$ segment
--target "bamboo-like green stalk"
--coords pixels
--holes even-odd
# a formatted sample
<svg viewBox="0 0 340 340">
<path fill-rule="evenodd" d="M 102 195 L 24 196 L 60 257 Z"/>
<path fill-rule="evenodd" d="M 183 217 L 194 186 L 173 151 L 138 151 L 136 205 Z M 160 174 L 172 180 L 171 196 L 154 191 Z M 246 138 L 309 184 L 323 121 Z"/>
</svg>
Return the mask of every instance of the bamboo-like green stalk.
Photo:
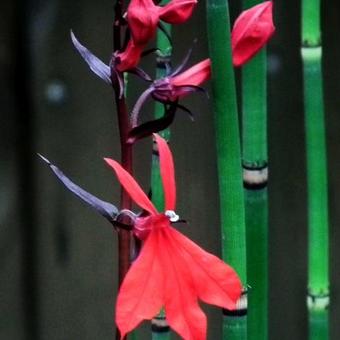
<svg viewBox="0 0 340 340">
<path fill-rule="evenodd" d="M 309 339 L 318 340 L 327 340 L 329 323 L 328 319 L 329 287 L 328 210 L 327 165 L 326 145 L 323 96 L 322 73 L 322 51 L 320 27 L 320 0 L 302 0 L 302 41 L 301 52 L 303 63 L 305 109 L 306 146 L 307 160 L 308 215 L 308 295 L 307 300 L 309 315 Z"/>
<path fill-rule="evenodd" d="M 207 20 L 209 51 L 212 65 L 212 77 L 213 103 L 215 126 L 220 202 L 220 209 L 222 240 L 222 258 L 235 269 L 245 286 L 247 281 L 246 264 L 246 250 L 244 196 L 242 181 L 241 154 L 238 116 L 234 75 L 231 50 L 229 8 L 227 0 L 207 0 Z M 244 294 L 240 300 L 236 311 L 224 311 L 223 328 L 223 339 L 234 340 L 246 339 L 247 334 L 246 300 L 248 295 Z"/>
<path fill-rule="evenodd" d="M 246 226 L 247 234 L 247 272 L 248 282 L 251 287 L 248 297 L 248 340 L 266 340 L 268 336 L 268 207 L 267 182 L 268 178 L 267 139 L 267 117 L 266 64 L 266 49 L 264 49 L 242 68 L 242 104 L 243 120 L 242 124 L 243 138 L 243 174 L 245 193 Z M 244 0 L 245 10 L 263 1 L 258 0 Z"/>
<path fill-rule="evenodd" d="M 164 208 L 164 197 L 159 165 L 159 160 L 157 152 L 154 152 L 152 158 L 151 181 L 152 200 L 158 210 L 163 212 Z M 156 79 L 163 78 L 166 74 L 165 62 L 169 61 L 171 57 L 172 47 L 167 37 L 163 32 L 159 31 L 157 34 L 157 47 L 160 52 L 157 60 L 156 75 Z M 170 340 L 170 329 L 166 321 L 163 309 L 152 321 L 152 340 Z M 158 102 L 155 102 L 154 115 L 156 119 L 162 117 L 164 114 L 164 105 Z M 169 128 L 161 132 L 162 136 L 167 140 L 169 140 L 170 134 Z M 170 37 L 171 31 L 171 25 L 163 24 Z M 161 3 L 164 4 L 168 2 L 168 0 Z"/>
</svg>

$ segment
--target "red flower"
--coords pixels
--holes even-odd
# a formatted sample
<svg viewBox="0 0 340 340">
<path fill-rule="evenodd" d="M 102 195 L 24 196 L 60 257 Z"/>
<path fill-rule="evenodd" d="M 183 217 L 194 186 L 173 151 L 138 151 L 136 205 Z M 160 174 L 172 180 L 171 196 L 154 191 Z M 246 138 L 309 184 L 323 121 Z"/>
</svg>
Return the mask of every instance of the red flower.
<svg viewBox="0 0 340 340">
<path fill-rule="evenodd" d="M 205 59 L 183 72 L 177 75 L 173 75 L 167 78 L 167 86 L 161 82 L 157 83 L 157 80 L 155 83 L 155 91 L 152 95 L 157 99 L 165 101 L 175 101 L 178 99 L 183 97 L 189 93 L 193 92 L 199 89 L 199 86 L 209 79 L 211 76 L 211 63 L 210 59 Z"/>
<path fill-rule="evenodd" d="M 164 7 L 156 6 L 152 0 L 132 0 L 127 11 L 127 20 L 131 31 L 132 39 L 130 39 L 127 46 L 123 52 L 116 53 L 115 58 L 115 67 L 120 72 L 128 71 L 136 67 L 140 60 L 141 55 L 149 40 L 154 37 L 160 20 L 173 24 L 179 24 L 184 22 L 190 17 L 197 2 L 197 0 L 173 0 Z"/>
<path fill-rule="evenodd" d="M 123 282 L 117 299 L 116 314 L 116 322 L 122 337 L 135 328 L 141 321 L 152 319 L 164 306 L 169 326 L 186 340 L 204 340 L 206 336 L 206 317 L 198 303 L 198 299 L 228 309 L 235 309 L 235 305 L 241 294 L 241 282 L 233 269 L 215 256 L 205 251 L 171 226 L 171 221 L 175 221 L 179 218 L 174 212 L 176 201 L 176 190 L 172 155 L 165 140 L 154 134 L 158 146 L 160 161 L 160 167 L 165 195 L 165 213 L 159 213 L 146 195 L 131 175 L 124 170 L 115 160 L 105 159 L 108 164 L 113 168 L 121 184 L 135 202 L 149 214 L 145 217 L 137 218 L 134 230 L 135 234 L 145 242 L 137 259 L 132 265 Z"/>
<path fill-rule="evenodd" d="M 232 40 L 233 62 L 235 66 L 241 66 L 254 56 L 267 42 L 273 34 L 275 30 L 273 23 L 272 13 L 273 9 L 273 1 L 266 1 L 247 10 L 241 13 L 235 22 L 232 32 Z"/>
<path fill-rule="evenodd" d="M 156 32 L 159 21 L 162 20 L 171 24 L 179 24 L 185 22 L 192 14 L 194 8 L 197 3 L 197 0 L 173 0 L 163 7 L 154 4 L 153 0 L 131 0 L 127 10 L 127 19 L 129 27 L 131 31 L 133 42 L 134 40 L 135 45 L 145 45 L 153 38 Z"/>
</svg>

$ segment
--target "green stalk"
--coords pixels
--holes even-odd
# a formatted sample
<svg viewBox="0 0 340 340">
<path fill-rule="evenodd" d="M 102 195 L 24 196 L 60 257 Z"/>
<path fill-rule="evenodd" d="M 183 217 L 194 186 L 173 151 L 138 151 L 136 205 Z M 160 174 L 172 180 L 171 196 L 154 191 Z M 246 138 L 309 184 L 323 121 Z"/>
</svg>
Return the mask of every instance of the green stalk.
<svg viewBox="0 0 340 340">
<path fill-rule="evenodd" d="M 267 183 L 268 178 L 267 133 L 267 113 L 266 50 L 264 49 L 242 68 L 242 82 L 243 140 L 243 169 L 245 193 L 246 226 L 247 234 L 247 268 L 248 282 L 251 287 L 248 299 L 248 340 L 266 340 L 268 336 L 268 206 Z M 245 0 L 243 6 L 247 9 L 262 2 L 258 0 Z"/>
<path fill-rule="evenodd" d="M 164 211 L 164 199 L 162 183 L 160 175 L 159 160 L 156 150 L 155 149 L 152 158 L 151 180 L 152 200 L 156 207 L 160 211 Z M 166 71 L 165 64 L 171 57 L 172 47 L 168 39 L 162 31 L 158 31 L 157 36 L 157 47 L 160 51 L 157 60 L 156 75 L 156 79 L 166 76 Z M 170 334 L 170 329 L 166 321 L 164 309 L 152 321 L 152 340 L 170 340 L 171 332 Z M 161 117 L 165 114 L 164 105 L 158 102 L 155 102 L 154 115 L 156 119 Z M 169 128 L 161 132 L 161 134 L 166 140 L 169 140 L 170 134 Z M 171 25 L 163 24 L 169 35 L 171 34 Z M 162 5 L 166 4 L 169 0 L 163 1 Z"/>
<path fill-rule="evenodd" d="M 251 288 L 248 299 L 248 339 L 258 339 L 265 340 L 268 336 L 268 316 L 267 312 L 268 300 L 268 217 L 267 184 L 268 175 L 267 160 L 267 119 L 266 96 L 266 51 L 261 51 L 253 60 L 243 67 L 242 74 L 242 96 L 243 118 L 243 167 L 245 194 L 246 228 L 247 232 L 247 267 L 248 281 Z"/>
<path fill-rule="evenodd" d="M 303 63 L 305 109 L 306 146 L 307 160 L 308 213 L 308 295 L 307 300 L 309 315 L 309 339 L 318 340 L 327 340 L 329 323 L 328 316 L 329 293 L 328 224 L 328 197 L 327 174 L 327 162 L 323 96 L 322 73 L 322 51 L 320 27 L 320 0 L 302 0 L 302 43 L 301 52 Z"/>
<path fill-rule="evenodd" d="M 244 286 L 247 282 L 246 259 L 245 215 L 244 206 L 244 195 L 242 181 L 240 138 L 234 74 L 232 63 L 228 1 L 224 0 L 207 0 L 207 20 L 209 51 L 212 64 L 212 83 L 216 141 L 220 202 L 220 209 L 222 240 L 222 252 L 223 260 L 230 264 L 237 272 Z M 244 294 L 240 300 L 236 311 L 224 311 L 223 328 L 223 339 L 234 340 L 246 339 L 247 333 L 246 300 L 248 295 Z"/>
</svg>

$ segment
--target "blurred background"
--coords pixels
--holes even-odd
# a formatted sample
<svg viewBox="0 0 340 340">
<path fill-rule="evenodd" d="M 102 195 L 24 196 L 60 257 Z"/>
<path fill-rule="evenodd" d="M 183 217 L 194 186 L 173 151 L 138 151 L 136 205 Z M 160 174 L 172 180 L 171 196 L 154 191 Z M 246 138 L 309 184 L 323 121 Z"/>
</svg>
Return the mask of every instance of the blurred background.
<svg viewBox="0 0 340 340">
<path fill-rule="evenodd" d="M 117 290 L 117 237 L 108 223 L 66 191 L 35 154 L 41 153 L 50 159 L 77 183 L 90 192 L 115 204 L 119 202 L 119 186 L 114 174 L 103 164 L 102 157 L 107 156 L 119 159 L 118 129 L 111 88 L 90 72 L 71 44 L 69 31 L 73 29 L 79 40 L 103 60 L 108 61 L 112 50 L 113 1 L 21 0 L 1 0 L 0 7 L 0 101 L 1 109 L 0 148 L 0 339 L 16 340 L 113 339 L 114 302 Z M 270 240 L 270 339 L 306 339 L 307 326 L 306 301 L 306 186 L 301 64 L 299 49 L 300 23 L 299 1 L 275 1 L 275 20 L 277 31 L 268 48 L 269 152 L 270 176 L 269 188 Z M 185 102 L 197 115 L 194 123 L 186 115 L 178 114 L 172 127 L 172 145 L 176 166 L 179 196 L 178 213 L 190 223 L 181 230 L 210 252 L 220 255 L 217 179 L 211 102 L 196 93 Z M 340 310 L 340 234 L 338 226 L 340 222 L 340 147 L 340 70 L 340 3 L 336 0 L 323 1 L 323 33 L 326 116 L 329 162 L 329 183 L 331 259 L 331 332 L 333 340 L 337 339 Z M 189 23 L 174 28 L 174 64 L 181 59 L 194 39 L 198 40 L 191 63 L 207 57 L 205 17 L 205 1 L 199 1 L 198 7 Z M 146 190 L 149 184 L 150 140 L 140 142 L 135 151 L 135 175 Z M 209 319 L 209 339 L 220 339 L 220 313 L 217 308 L 207 307 Z M 133 79 L 130 106 L 144 86 L 140 81 Z M 233 20 L 240 11 L 240 1 L 230 1 Z M 147 70 L 153 70 L 155 59 L 151 55 L 142 62 Z M 148 325 L 144 325 L 142 339 L 148 339 Z M 150 119 L 146 108 L 142 119 Z"/>
</svg>

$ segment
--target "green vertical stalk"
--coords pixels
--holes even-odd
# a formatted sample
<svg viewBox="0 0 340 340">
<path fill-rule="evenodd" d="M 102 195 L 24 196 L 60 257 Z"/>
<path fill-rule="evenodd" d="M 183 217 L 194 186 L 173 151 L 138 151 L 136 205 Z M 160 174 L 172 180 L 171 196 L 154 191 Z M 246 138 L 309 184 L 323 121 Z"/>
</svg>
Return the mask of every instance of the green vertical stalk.
<svg viewBox="0 0 340 340">
<path fill-rule="evenodd" d="M 232 63 L 228 1 L 224 0 L 207 0 L 207 20 L 209 51 L 212 64 L 212 79 L 213 101 L 217 154 L 220 202 L 220 209 L 222 240 L 222 258 L 235 269 L 240 277 L 244 287 L 247 281 L 246 260 L 245 216 L 244 207 L 244 195 L 242 181 L 240 138 L 234 74 Z M 236 311 L 224 311 L 223 328 L 223 339 L 247 339 L 247 322 L 246 311 L 247 297 L 245 293 L 240 300 Z"/>
<path fill-rule="evenodd" d="M 159 165 L 159 158 L 156 150 L 154 150 L 152 158 L 151 180 L 152 200 L 158 210 L 163 212 L 164 208 L 164 197 Z M 156 74 L 156 79 L 163 78 L 166 74 L 166 70 L 165 63 L 170 61 L 172 50 L 170 42 L 164 33 L 158 30 L 157 37 L 157 47 L 159 50 L 159 54 L 157 59 Z M 162 310 L 152 321 L 152 340 L 170 340 L 170 329 L 166 320 L 164 310 Z M 155 101 L 154 115 L 156 119 L 162 117 L 165 113 L 163 104 Z M 170 134 L 169 128 L 161 132 L 161 134 L 166 140 L 169 140 Z M 163 24 L 169 35 L 171 34 L 171 25 Z M 168 0 L 161 3 L 166 4 Z"/>
<path fill-rule="evenodd" d="M 242 125 L 243 131 L 243 176 L 245 192 L 245 204 L 247 239 L 247 270 L 248 282 L 251 288 L 248 297 L 248 340 L 266 340 L 268 336 L 268 204 L 267 185 L 268 177 L 267 134 L 267 113 L 266 50 L 264 49 L 242 68 L 242 105 L 243 121 Z M 246 9 L 262 2 L 258 0 L 245 0 L 243 5 Z"/>
<path fill-rule="evenodd" d="M 308 293 L 307 302 L 309 314 L 309 339 L 318 340 L 327 340 L 329 323 L 328 317 L 329 289 L 328 208 L 327 171 L 327 162 L 323 96 L 322 73 L 322 51 L 320 27 L 320 0 L 302 0 L 302 41 L 301 52 L 303 63 L 305 109 L 306 146 L 307 160 L 308 215 Z"/>
<path fill-rule="evenodd" d="M 248 282 L 251 287 L 248 298 L 248 339 L 258 339 L 265 340 L 268 336 L 268 316 L 267 312 L 268 298 L 268 214 L 267 191 L 268 170 L 267 165 L 267 118 L 266 95 L 266 51 L 261 51 L 253 60 L 243 67 L 242 74 L 242 97 L 243 119 L 243 171 L 245 194 L 246 227 L 247 233 L 247 266 Z"/>
</svg>

